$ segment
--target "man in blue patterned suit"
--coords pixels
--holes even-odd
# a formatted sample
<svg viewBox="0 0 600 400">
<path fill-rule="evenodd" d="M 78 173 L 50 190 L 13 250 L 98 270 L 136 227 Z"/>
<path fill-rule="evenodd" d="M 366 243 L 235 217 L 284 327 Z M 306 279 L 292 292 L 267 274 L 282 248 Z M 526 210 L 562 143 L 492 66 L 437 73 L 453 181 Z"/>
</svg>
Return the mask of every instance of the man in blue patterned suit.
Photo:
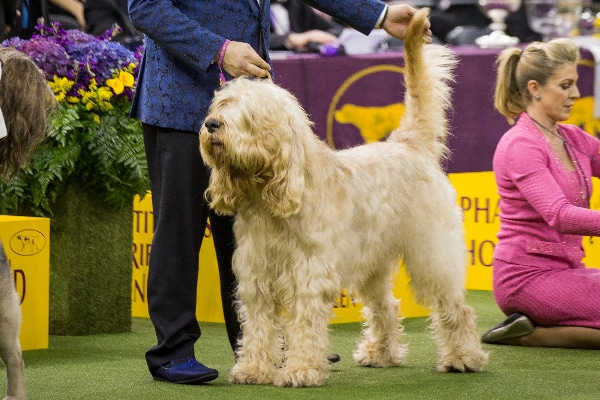
<svg viewBox="0 0 600 400">
<path fill-rule="evenodd" d="M 218 378 L 217 370 L 204 366 L 194 358 L 194 345 L 200 335 L 200 329 L 195 316 L 199 252 L 206 222 L 209 216 L 219 268 L 223 308 L 229 340 L 234 351 L 240 328 L 233 305 L 235 281 L 231 266 L 232 253 L 235 247 L 231 218 L 217 215 L 209 209 L 203 195 L 208 185 L 209 172 L 200 156 L 198 133 L 219 82 L 241 76 L 269 77 L 271 68 L 269 62 L 269 0 L 129 0 L 129 15 L 136 28 L 145 34 L 145 49 L 131 115 L 142 120 L 145 145 L 150 177 L 155 224 L 148 278 L 148 296 L 149 314 L 156 330 L 157 344 L 146 352 L 146 360 L 153 379 L 175 383 L 198 384 Z M 388 6 L 380 0 L 315 0 L 306 2 L 367 35 L 373 28 L 383 28 L 391 35 L 402 39 L 415 9 L 407 5 Z M 429 41 L 431 33 L 428 25 L 424 37 Z"/>
</svg>

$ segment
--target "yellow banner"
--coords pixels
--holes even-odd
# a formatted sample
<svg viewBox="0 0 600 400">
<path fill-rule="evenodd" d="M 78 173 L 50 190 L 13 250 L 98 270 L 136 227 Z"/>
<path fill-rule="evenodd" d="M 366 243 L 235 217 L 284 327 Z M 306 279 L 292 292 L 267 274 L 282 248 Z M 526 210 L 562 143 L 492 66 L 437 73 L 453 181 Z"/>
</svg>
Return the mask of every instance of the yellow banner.
<svg viewBox="0 0 600 400">
<path fill-rule="evenodd" d="M 148 265 L 151 249 L 154 221 L 152 210 L 152 198 L 149 192 L 142 201 L 137 195 L 134 200 L 133 213 L 133 264 L 132 287 L 132 317 L 149 317 L 148 311 L 147 292 Z M 224 322 L 220 295 L 219 276 L 214 247 L 209 227 L 207 227 L 199 257 L 201 268 L 198 279 L 197 316 L 198 321 L 213 322 Z"/>
<path fill-rule="evenodd" d="M 496 235 L 500 227 L 499 214 L 499 198 L 493 172 L 474 172 L 449 174 L 450 180 L 459 194 L 457 200 L 459 205 L 463 210 L 466 241 L 468 251 L 466 288 L 477 290 L 492 290 L 492 269 L 493 253 L 497 240 Z M 584 261 L 588 266 L 600 268 L 600 238 L 585 237 L 583 242 L 586 253 Z M 591 208 L 600 210 L 600 180 L 593 178 L 594 194 L 591 201 Z"/>
<path fill-rule="evenodd" d="M 0 220 L 0 235 L 12 272 L 17 291 L 21 302 L 22 316 L 22 322 L 20 334 L 20 342 L 23 350 L 44 349 L 48 348 L 49 318 L 49 276 L 50 220 L 46 218 L 7 216 L 1 215 Z"/>
</svg>

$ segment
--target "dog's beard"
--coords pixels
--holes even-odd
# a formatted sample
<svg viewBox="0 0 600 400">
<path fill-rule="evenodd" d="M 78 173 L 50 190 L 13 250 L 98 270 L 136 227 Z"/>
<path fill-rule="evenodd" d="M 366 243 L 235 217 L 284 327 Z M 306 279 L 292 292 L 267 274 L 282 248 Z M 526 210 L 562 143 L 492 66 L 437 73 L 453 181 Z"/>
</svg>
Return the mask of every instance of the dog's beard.
<svg viewBox="0 0 600 400">
<path fill-rule="evenodd" d="M 201 153 L 205 162 L 212 168 L 221 168 L 226 162 L 225 158 L 226 154 L 225 145 L 221 137 L 215 134 L 208 133 L 203 129 L 200 136 Z"/>
<path fill-rule="evenodd" d="M 210 141 L 207 147 L 209 148 L 208 152 L 213 160 L 216 167 L 220 167 L 226 164 L 226 151 L 222 142 Z"/>
</svg>

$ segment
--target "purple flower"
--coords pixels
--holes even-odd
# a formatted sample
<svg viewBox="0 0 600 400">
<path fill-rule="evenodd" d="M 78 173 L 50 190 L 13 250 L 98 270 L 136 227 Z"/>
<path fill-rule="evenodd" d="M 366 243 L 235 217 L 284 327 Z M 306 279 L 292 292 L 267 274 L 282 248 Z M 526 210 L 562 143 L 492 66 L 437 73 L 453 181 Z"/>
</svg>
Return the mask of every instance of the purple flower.
<svg viewBox="0 0 600 400">
<path fill-rule="evenodd" d="M 92 79 L 96 80 L 97 85 L 103 85 L 106 80 L 111 78 L 116 71 L 128 67 L 131 63 L 136 64 L 133 73 L 136 80 L 142 51 L 141 47 L 134 53 L 119 43 L 111 40 L 117 30 L 107 31 L 104 35 L 96 37 L 78 30 L 64 30 L 59 23 L 53 23 L 49 26 L 41 24 L 36 27 L 36 32 L 29 41 L 14 37 L 1 43 L 3 47 L 13 47 L 29 56 L 44 73 L 48 81 L 53 81 L 55 77 L 65 77 L 76 83 L 68 95 L 79 97 L 78 90 L 82 89 L 87 90 Z M 119 96 L 131 100 L 133 93 L 133 89 L 129 88 Z"/>
<path fill-rule="evenodd" d="M 76 29 L 73 29 L 65 31 L 65 37 L 70 41 L 82 43 L 89 42 L 94 42 L 98 40 L 97 38 L 92 35 L 88 34 Z"/>
<path fill-rule="evenodd" d="M 15 47 L 15 48 L 23 42 L 24 40 L 18 37 L 12 37 L 12 38 L 4 40 L 1 44 L 2 47 Z"/>
<path fill-rule="evenodd" d="M 69 56 L 65 49 L 50 38 L 40 37 L 32 40 L 21 41 L 14 46 L 18 50 L 28 55 L 43 72 L 48 80 L 52 80 L 54 76 L 62 76 L 67 77 L 72 76 L 73 66 Z"/>
</svg>

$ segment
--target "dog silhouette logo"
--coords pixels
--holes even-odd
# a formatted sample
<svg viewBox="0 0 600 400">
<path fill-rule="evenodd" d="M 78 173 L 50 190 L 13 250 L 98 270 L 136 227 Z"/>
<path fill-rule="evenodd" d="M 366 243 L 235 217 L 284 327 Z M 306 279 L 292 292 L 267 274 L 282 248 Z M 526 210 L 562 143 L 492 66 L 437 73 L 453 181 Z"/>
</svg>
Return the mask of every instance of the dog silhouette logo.
<svg viewBox="0 0 600 400">
<path fill-rule="evenodd" d="M 391 131 L 398 127 L 405 110 L 403 95 L 404 90 L 403 79 L 404 68 L 396 65 L 384 64 L 363 69 L 350 76 L 338 89 L 334 95 L 329 107 L 327 115 L 326 138 L 330 147 L 338 149 L 366 143 L 371 143 L 385 139 Z M 382 97 L 382 91 L 386 91 L 387 95 Z M 383 86 L 380 82 L 387 82 Z"/>
<path fill-rule="evenodd" d="M 44 248 L 46 244 L 46 238 L 42 232 L 32 229 L 25 229 L 15 233 L 10 240 L 10 247 L 13 252 L 21 256 L 32 256 L 41 252 Z"/>
</svg>

